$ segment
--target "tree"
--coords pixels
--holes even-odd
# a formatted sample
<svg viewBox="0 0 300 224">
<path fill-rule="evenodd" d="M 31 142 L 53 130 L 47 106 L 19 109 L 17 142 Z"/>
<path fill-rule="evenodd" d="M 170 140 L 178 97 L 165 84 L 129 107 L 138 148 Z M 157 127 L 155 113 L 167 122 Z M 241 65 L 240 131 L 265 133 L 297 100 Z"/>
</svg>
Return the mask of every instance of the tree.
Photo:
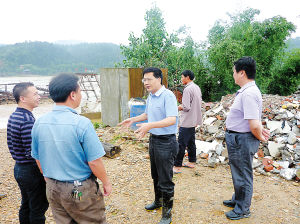
<svg viewBox="0 0 300 224">
<path fill-rule="evenodd" d="M 295 92 L 300 84 L 300 49 L 295 49 L 290 52 L 287 53 L 285 58 L 283 59 L 283 63 L 279 64 L 282 66 L 277 70 L 273 72 L 273 76 L 271 82 L 270 82 L 268 87 L 269 93 L 274 94 L 284 95 L 288 95 Z"/>
<path fill-rule="evenodd" d="M 248 9 L 243 12 L 236 15 L 229 15 L 231 20 L 223 25 L 219 20 L 209 32 L 207 56 L 209 63 L 209 70 L 210 87 L 213 100 L 218 100 L 222 96 L 235 91 L 238 87 L 234 84 L 234 80 L 232 78 L 232 66 L 234 61 L 243 56 L 251 56 L 257 61 L 257 83 L 263 92 L 267 92 L 268 84 L 272 79 L 272 67 L 276 63 L 276 59 L 284 53 L 285 43 L 285 39 L 289 36 L 291 32 L 295 30 L 295 26 L 284 18 L 278 16 L 259 22 L 254 20 L 255 16 L 259 14 L 259 10 L 252 9 Z"/>
<path fill-rule="evenodd" d="M 168 75 L 169 87 L 172 87 L 178 84 L 182 70 L 189 69 L 196 71 L 200 69 L 200 57 L 196 57 L 198 46 L 189 35 L 188 28 L 184 26 L 180 27 L 175 33 L 168 34 L 165 27 L 165 23 L 160 9 L 155 6 L 153 6 L 150 10 L 146 11 L 145 19 L 146 25 L 140 37 L 136 37 L 133 33 L 130 33 L 129 38 L 129 46 L 121 45 L 122 54 L 127 58 L 122 63 L 127 67 L 139 67 L 141 68 L 153 66 L 163 68 L 168 68 Z"/>
<path fill-rule="evenodd" d="M 129 46 L 121 45 L 121 49 L 122 53 L 126 58 L 123 62 L 126 67 L 147 67 L 151 66 L 164 67 L 165 65 L 166 56 L 172 45 L 176 40 L 173 35 L 168 34 L 165 28 L 165 23 L 161 11 L 158 7 L 154 6 L 149 10 L 147 11 L 145 16 L 146 26 L 143 30 L 143 34 L 139 37 L 135 37 L 133 33 L 130 33 L 129 38 Z"/>
</svg>

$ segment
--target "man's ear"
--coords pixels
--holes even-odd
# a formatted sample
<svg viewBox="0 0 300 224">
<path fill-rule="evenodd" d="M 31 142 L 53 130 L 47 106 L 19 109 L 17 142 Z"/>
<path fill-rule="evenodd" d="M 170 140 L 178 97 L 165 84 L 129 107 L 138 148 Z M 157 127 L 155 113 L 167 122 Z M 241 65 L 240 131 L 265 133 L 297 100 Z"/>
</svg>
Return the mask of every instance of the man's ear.
<svg viewBox="0 0 300 224">
<path fill-rule="evenodd" d="M 72 91 L 69 96 L 70 96 L 70 97 L 73 101 L 75 98 L 75 91 Z"/>
<path fill-rule="evenodd" d="M 24 96 L 20 96 L 20 101 L 23 102 L 25 101 L 25 97 Z"/>
</svg>

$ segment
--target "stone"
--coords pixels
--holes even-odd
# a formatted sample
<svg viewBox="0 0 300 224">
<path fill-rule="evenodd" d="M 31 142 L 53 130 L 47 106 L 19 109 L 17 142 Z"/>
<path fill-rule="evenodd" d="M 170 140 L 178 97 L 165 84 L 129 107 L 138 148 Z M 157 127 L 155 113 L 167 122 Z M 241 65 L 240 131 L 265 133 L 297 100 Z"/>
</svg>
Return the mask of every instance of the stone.
<svg viewBox="0 0 300 224">
<path fill-rule="evenodd" d="M 211 110 L 216 114 L 218 114 L 223 108 L 223 106 L 221 105 L 218 107 Z"/>
<path fill-rule="evenodd" d="M 254 158 L 253 160 L 252 167 L 254 169 L 262 165 L 262 162 L 259 160 Z"/>
<path fill-rule="evenodd" d="M 214 134 L 218 132 L 218 130 L 219 126 L 215 125 L 211 125 L 206 127 L 207 128 L 207 132 L 210 134 Z"/>
<path fill-rule="evenodd" d="M 266 120 L 267 127 L 270 131 L 271 132 L 272 132 L 277 129 L 281 130 L 282 124 L 282 122 L 280 121 L 272 121 Z"/>
<path fill-rule="evenodd" d="M 299 179 L 300 177 L 300 169 L 299 167 L 296 171 L 296 175 Z"/>
<path fill-rule="evenodd" d="M 201 153 L 200 156 L 201 159 L 207 159 L 209 155 L 208 153 Z"/>
<path fill-rule="evenodd" d="M 261 149 L 259 149 L 257 153 L 257 156 L 261 158 L 265 157 L 264 156 L 264 151 Z"/>
<path fill-rule="evenodd" d="M 292 180 L 296 175 L 296 169 L 292 168 L 288 168 L 286 169 L 281 169 L 280 172 L 280 176 L 287 180 Z"/>
<path fill-rule="evenodd" d="M 268 172 L 272 171 L 274 168 L 272 165 L 265 165 L 264 168 L 265 171 Z"/>
<path fill-rule="evenodd" d="M 277 164 L 284 169 L 287 169 L 289 166 L 289 162 L 287 161 L 276 161 Z"/>
<path fill-rule="evenodd" d="M 225 132 L 224 131 L 220 131 L 216 134 L 215 138 L 217 139 L 224 140 L 225 138 Z"/>
<path fill-rule="evenodd" d="M 219 159 L 221 164 L 225 164 L 226 157 L 222 156 L 219 156 Z"/>
<path fill-rule="evenodd" d="M 205 119 L 203 123 L 205 125 L 210 125 L 216 120 L 218 119 L 214 117 L 208 117 L 210 118 Z"/>
<path fill-rule="evenodd" d="M 210 142 L 203 141 L 197 140 L 195 141 L 196 147 L 196 153 L 198 156 L 201 152 L 208 153 L 210 151 L 214 151 L 216 146 L 216 145 L 220 144 L 216 141 Z"/>
<path fill-rule="evenodd" d="M 279 157 L 281 153 L 280 152 L 280 148 L 284 147 L 284 144 L 277 143 L 273 141 L 268 141 L 268 148 L 269 152 L 272 157 Z"/>
<path fill-rule="evenodd" d="M 217 163 L 216 153 L 212 153 L 210 157 L 209 155 L 208 162 L 208 166 L 212 168 L 215 168 Z"/>
<path fill-rule="evenodd" d="M 288 140 L 287 138 L 288 143 L 292 145 L 296 143 L 297 142 L 297 138 L 295 133 L 294 132 L 290 132 L 288 136 Z"/>
<path fill-rule="evenodd" d="M 284 128 L 282 129 L 282 133 L 286 133 L 287 134 L 291 132 L 291 128 L 287 122 L 284 122 Z"/>
<path fill-rule="evenodd" d="M 224 149 L 225 148 L 221 145 L 223 144 L 218 144 L 215 149 L 217 154 L 220 156 L 221 156 Z"/>
<path fill-rule="evenodd" d="M 300 130 L 296 125 L 292 127 L 292 132 L 295 133 L 296 136 L 300 136 Z"/>
</svg>

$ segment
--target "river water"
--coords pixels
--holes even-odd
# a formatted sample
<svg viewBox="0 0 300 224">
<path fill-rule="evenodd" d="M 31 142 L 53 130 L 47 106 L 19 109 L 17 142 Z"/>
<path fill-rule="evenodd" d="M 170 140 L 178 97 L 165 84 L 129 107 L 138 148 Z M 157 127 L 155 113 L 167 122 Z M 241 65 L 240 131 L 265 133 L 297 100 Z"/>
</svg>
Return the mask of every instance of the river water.
<svg viewBox="0 0 300 224">
<path fill-rule="evenodd" d="M 13 77 L 0 77 L 0 84 L 19 83 L 20 82 L 32 82 L 35 86 L 43 88 L 48 88 L 48 85 L 53 76 L 15 76 Z M 99 100 L 98 100 L 90 94 L 88 100 L 86 92 L 82 92 L 82 101 L 80 107 L 76 109 L 78 113 L 84 112 L 87 113 L 97 113 L 101 112 L 101 105 Z M 7 122 L 10 115 L 16 108 L 18 104 L 4 104 L 0 106 L 0 129 L 6 128 Z M 39 105 L 39 107 L 35 108 L 33 111 L 34 116 L 37 118 L 51 110 L 54 104 L 50 101 L 48 102 L 44 102 Z M 14 85 L 8 85 L 7 88 L 8 91 L 12 92 Z M 0 85 L 0 90 L 4 91 L 4 86 Z M 95 90 L 98 91 L 100 96 L 100 90 L 99 88 Z M 40 94 L 43 94 L 43 91 L 40 91 Z"/>
</svg>

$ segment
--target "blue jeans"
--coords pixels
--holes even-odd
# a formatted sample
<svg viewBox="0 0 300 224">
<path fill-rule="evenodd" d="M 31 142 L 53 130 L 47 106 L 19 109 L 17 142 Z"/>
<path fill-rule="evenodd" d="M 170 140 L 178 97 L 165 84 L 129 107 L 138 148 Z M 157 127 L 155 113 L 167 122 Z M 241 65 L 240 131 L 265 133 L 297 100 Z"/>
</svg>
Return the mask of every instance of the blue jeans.
<svg viewBox="0 0 300 224">
<path fill-rule="evenodd" d="M 244 214 L 248 212 L 250 208 L 253 191 L 253 171 L 252 167 L 253 159 L 254 154 L 258 151 L 259 145 L 259 140 L 255 138 L 252 133 L 229 133 L 227 131 L 225 136 L 228 153 L 229 160 L 234 188 L 234 194 L 232 198 L 236 204 L 234 208 L 234 212 L 238 214 Z"/>
<path fill-rule="evenodd" d="M 14 175 L 19 187 L 21 191 L 22 200 L 19 212 L 19 218 L 20 224 L 40 224 L 45 223 L 46 218 L 45 217 L 45 213 L 47 210 L 49 205 L 46 196 L 46 185 L 43 176 L 40 172 L 39 167 L 35 164 L 30 163 L 24 164 L 16 163 L 14 169 Z"/>
<path fill-rule="evenodd" d="M 178 145 L 175 134 L 171 135 L 159 136 L 151 134 L 149 144 L 149 149 L 151 168 L 151 173 L 154 184 L 154 186 L 158 188 L 161 192 L 166 193 L 173 193 L 175 185 L 172 180 L 173 176 L 173 172 L 174 160 L 178 152 Z"/>
<path fill-rule="evenodd" d="M 175 161 L 174 164 L 176 167 L 181 167 L 185 153 L 185 150 L 187 146 L 189 162 L 196 162 L 196 154 L 195 135 L 195 127 L 188 128 L 184 127 L 180 127 L 179 130 L 178 142 L 179 144 L 179 151 L 178 153 Z"/>
</svg>

